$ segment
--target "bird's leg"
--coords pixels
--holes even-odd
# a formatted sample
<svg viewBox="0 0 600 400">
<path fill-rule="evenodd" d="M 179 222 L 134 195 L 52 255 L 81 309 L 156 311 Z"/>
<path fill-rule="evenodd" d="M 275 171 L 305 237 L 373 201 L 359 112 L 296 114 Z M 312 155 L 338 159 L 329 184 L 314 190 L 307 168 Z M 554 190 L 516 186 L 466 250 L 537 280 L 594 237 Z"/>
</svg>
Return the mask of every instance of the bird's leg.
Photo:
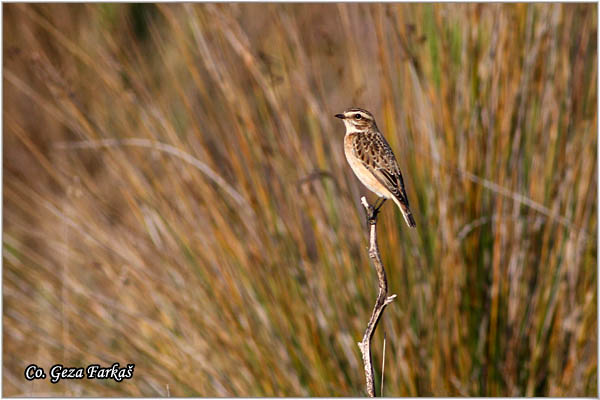
<svg viewBox="0 0 600 400">
<path fill-rule="evenodd" d="M 367 226 L 375 222 L 377 216 L 381 207 L 387 199 L 383 198 L 378 198 L 375 203 L 371 208 L 370 215 L 367 215 Z"/>
<path fill-rule="evenodd" d="M 376 216 L 380 209 L 387 199 L 385 198 L 380 198 L 381 202 L 377 206 L 377 201 L 374 209 L 374 217 Z"/>
<path fill-rule="evenodd" d="M 378 206 L 379 202 L 383 199 L 379 197 L 378 197 L 373 205 L 374 210 L 375 209 L 378 209 Z"/>
</svg>

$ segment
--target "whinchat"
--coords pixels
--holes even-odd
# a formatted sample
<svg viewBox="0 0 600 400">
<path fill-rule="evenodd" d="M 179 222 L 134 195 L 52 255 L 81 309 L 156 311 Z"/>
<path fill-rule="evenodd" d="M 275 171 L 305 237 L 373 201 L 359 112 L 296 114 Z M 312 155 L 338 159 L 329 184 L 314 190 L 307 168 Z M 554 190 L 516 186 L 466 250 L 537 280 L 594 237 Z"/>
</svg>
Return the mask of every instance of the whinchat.
<svg viewBox="0 0 600 400">
<path fill-rule="evenodd" d="M 378 128 L 373 116 L 369 111 L 358 108 L 351 108 L 340 114 L 336 114 L 335 117 L 342 119 L 345 125 L 346 131 L 344 141 L 344 149 L 346 158 L 356 176 L 370 190 L 384 200 L 375 208 L 376 212 L 387 199 L 392 199 L 400 209 L 409 227 L 416 227 L 415 222 L 409 207 L 409 203 L 400 169 L 396 159 L 390 146 Z"/>
</svg>

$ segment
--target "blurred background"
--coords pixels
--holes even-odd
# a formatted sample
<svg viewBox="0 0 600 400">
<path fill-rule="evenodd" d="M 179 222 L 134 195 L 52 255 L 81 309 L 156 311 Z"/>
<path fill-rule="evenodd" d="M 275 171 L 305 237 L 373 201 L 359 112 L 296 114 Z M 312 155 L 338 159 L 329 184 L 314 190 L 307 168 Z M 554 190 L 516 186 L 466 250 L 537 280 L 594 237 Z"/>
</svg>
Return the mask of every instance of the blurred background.
<svg viewBox="0 0 600 400">
<path fill-rule="evenodd" d="M 367 233 L 360 195 L 375 199 L 354 177 L 343 155 L 344 125 L 332 115 L 354 105 L 370 109 L 394 150 L 402 170 L 418 228 L 409 231 L 395 205 L 385 204 L 378 226 L 381 253 L 396 301 L 386 309 L 373 341 L 376 387 L 380 391 L 383 333 L 386 337 L 384 396 L 596 396 L 597 390 L 597 6 L 593 4 L 291 4 L 79 5 L 5 4 L 3 8 L 3 396 L 364 396 L 364 373 L 358 347 L 375 301 L 378 283 L 367 253 Z M 119 383 L 109 380 L 25 381 L 24 368 L 33 362 L 47 370 L 56 363 L 78 367 L 96 363 L 109 366 L 136 363 L 133 379 Z"/>
</svg>

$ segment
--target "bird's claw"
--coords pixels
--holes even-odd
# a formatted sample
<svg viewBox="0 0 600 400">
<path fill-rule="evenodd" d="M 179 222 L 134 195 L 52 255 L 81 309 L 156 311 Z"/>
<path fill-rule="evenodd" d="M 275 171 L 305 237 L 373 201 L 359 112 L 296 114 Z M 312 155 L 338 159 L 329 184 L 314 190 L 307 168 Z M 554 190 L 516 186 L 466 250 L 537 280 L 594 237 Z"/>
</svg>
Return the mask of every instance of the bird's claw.
<svg viewBox="0 0 600 400">
<path fill-rule="evenodd" d="M 371 206 L 369 210 L 369 212 L 366 217 L 367 226 L 374 225 L 376 222 L 377 216 L 379 213 L 379 206 L 378 208 L 374 208 Z"/>
</svg>

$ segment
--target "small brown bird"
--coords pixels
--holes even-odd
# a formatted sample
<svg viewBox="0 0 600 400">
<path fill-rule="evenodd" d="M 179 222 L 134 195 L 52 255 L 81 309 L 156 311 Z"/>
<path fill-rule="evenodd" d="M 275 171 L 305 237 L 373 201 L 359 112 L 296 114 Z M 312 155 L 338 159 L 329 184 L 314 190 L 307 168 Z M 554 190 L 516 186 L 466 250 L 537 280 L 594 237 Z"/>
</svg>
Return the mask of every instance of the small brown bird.
<svg viewBox="0 0 600 400">
<path fill-rule="evenodd" d="M 345 156 L 355 174 L 366 187 L 383 199 L 379 205 L 374 208 L 377 212 L 386 199 L 392 199 L 399 207 L 409 227 L 416 227 L 415 222 L 409 207 L 409 203 L 400 169 L 392 150 L 387 141 L 377 127 L 374 117 L 369 111 L 358 108 L 351 108 L 340 114 L 336 114 L 335 117 L 342 119 L 346 128 L 344 143 Z"/>
</svg>

